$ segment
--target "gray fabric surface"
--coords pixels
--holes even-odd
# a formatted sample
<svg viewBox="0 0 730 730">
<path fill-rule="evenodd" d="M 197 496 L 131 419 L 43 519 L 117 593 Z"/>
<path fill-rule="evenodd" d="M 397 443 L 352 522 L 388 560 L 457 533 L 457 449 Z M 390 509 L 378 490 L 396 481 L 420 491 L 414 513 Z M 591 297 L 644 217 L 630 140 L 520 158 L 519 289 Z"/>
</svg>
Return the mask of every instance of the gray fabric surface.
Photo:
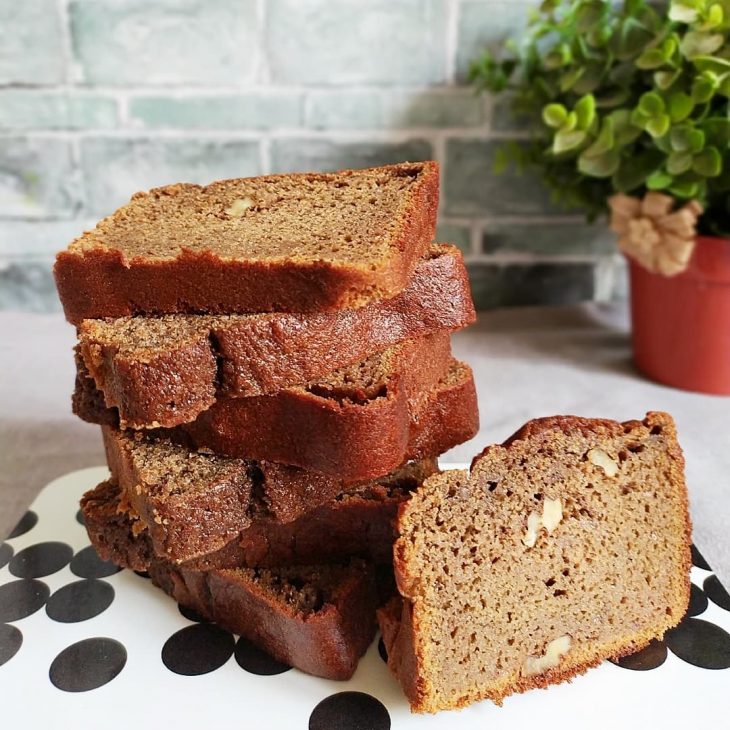
<svg viewBox="0 0 730 730">
<path fill-rule="evenodd" d="M 581 307 L 502 310 L 480 314 L 478 324 L 454 336 L 454 353 L 474 367 L 483 425 L 476 439 L 449 452 L 442 461 L 468 461 L 487 444 L 502 441 L 528 419 L 558 413 L 621 419 L 641 418 L 647 410 L 667 410 L 675 416 L 687 461 L 687 475 L 696 544 L 727 586 L 730 579 L 730 398 L 699 395 L 660 386 L 644 379 L 633 369 L 624 310 L 619 306 L 586 305 Z M 0 535 L 6 535 L 46 482 L 77 468 L 103 464 L 103 451 L 98 428 L 82 423 L 70 414 L 70 400 L 74 370 L 72 352 L 75 331 L 57 315 L 1 313 L 0 324 Z"/>
</svg>

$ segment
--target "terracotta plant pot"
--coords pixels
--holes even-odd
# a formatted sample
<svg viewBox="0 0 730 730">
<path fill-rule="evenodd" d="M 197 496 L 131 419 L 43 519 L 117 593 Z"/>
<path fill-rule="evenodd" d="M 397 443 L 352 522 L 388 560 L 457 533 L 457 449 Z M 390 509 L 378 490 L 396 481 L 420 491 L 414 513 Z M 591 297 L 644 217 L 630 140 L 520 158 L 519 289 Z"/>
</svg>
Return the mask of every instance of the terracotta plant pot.
<svg viewBox="0 0 730 730">
<path fill-rule="evenodd" d="M 630 259 L 632 338 L 635 363 L 640 370 L 656 381 L 682 389 L 730 396 L 730 239 L 699 237 L 689 266 L 685 272 L 672 277 L 651 273 Z"/>
</svg>

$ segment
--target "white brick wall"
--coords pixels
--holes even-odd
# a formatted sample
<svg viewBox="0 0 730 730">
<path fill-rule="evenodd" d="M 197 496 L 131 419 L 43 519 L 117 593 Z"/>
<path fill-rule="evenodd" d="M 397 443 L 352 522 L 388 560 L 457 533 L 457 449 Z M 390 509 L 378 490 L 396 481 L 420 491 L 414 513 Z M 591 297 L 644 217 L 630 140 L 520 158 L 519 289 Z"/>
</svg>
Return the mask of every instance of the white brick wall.
<svg viewBox="0 0 730 730">
<path fill-rule="evenodd" d="M 512 124 L 504 102 L 475 96 L 463 83 L 469 59 L 487 44 L 519 29 L 531 4 L 522 0 L 34 0 L 0 5 L 0 247 L 0 306 L 40 310 L 58 308 L 49 271 L 54 252 L 76 234 L 122 203 L 136 190 L 179 180 L 206 182 L 216 178 L 301 169 L 332 169 L 430 157 L 442 163 L 442 200 L 440 236 L 458 244 L 468 257 L 478 306 L 611 298 L 622 291 L 620 263 L 605 227 L 585 227 L 580 216 L 555 209 L 532 177 L 496 176 L 490 170 L 495 149 L 502 139 L 525 137 L 528 133 Z"/>
</svg>

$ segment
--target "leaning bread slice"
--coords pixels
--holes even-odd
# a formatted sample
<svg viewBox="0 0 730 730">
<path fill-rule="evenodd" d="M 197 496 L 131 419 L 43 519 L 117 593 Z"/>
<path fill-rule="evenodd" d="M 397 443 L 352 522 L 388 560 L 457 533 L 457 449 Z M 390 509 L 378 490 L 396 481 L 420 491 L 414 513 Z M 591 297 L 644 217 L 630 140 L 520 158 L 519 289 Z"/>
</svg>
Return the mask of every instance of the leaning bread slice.
<svg viewBox="0 0 730 730">
<path fill-rule="evenodd" d="M 478 415 L 472 375 L 469 367 L 450 358 L 448 335 L 438 335 L 436 340 L 401 343 L 382 356 L 374 356 L 355 366 L 339 371 L 324 381 L 282 391 L 274 395 L 245 398 L 221 398 L 193 422 L 168 429 L 149 429 L 145 432 L 157 438 L 165 438 L 194 450 L 206 450 L 223 456 L 283 463 L 334 477 L 351 483 L 382 476 L 408 460 L 432 456 L 472 437 L 477 429 Z M 73 411 L 86 420 L 104 425 L 117 425 L 114 410 L 104 408 L 97 393 L 87 387 L 94 381 L 79 375 Z M 447 402 L 459 401 L 462 409 L 453 413 L 446 410 Z"/>
<path fill-rule="evenodd" d="M 359 659 L 372 640 L 375 629 L 375 611 L 378 599 L 373 568 L 363 561 L 355 560 L 343 565 L 288 566 L 275 569 L 238 568 L 221 570 L 201 571 L 176 566 L 154 555 L 145 534 L 136 534 L 134 523 L 113 498 L 117 488 L 110 482 L 104 482 L 83 497 L 81 503 L 85 523 L 93 543 L 102 555 L 109 555 L 121 566 L 148 571 L 153 582 L 180 603 L 230 631 L 243 636 L 278 660 L 314 675 L 330 679 L 345 680 L 353 674 Z"/>
<path fill-rule="evenodd" d="M 224 180 L 207 185 L 177 184 L 134 195 L 130 202 L 70 244 L 67 250 L 58 254 L 54 270 L 58 291 L 68 321 L 78 325 L 82 320 L 150 313 L 237 313 L 274 311 L 311 312 L 358 306 L 377 298 L 393 296 L 406 286 L 408 278 L 434 236 L 438 203 L 439 175 L 436 162 L 420 162 L 324 174 L 310 173 Z"/>
<path fill-rule="evenodd" d="M 235 538 L 221 548 L 196 556 L 182 557 L 188 547 L 182 540 L 161 546 L 152 525 L 136 512 L 127 492 L 112 479 L 86 494 L 84 500 L 103 507 L 104 513 L 117 515 L 129 522 L 137 540 L 134 551 L 130 551 L 126 541 L 119 542 L 117 533 L 110 533 L 108 525 L 98 520 L 86 519 L 85 524 L 91 541 L 100 556 L 125 568 L 144 570 L 143 562 L 153 556 L 187 569 L 204 570 L 244 567 L 274 567 L 291 565 L 340 563 L 351 558 L 362 558 L 377 565 L 391 567 L 395 517 L 398 507 L 423 480 L 424 475 L 437 472 L 434 462 L 416 464 L 404 469 L 390 481 L 374 483 L 352 492 L 345 493 L 291 522 L 279 523 L 265 515 L 255 515 L 248 525 L 242 526 Z M 201 535 L 200 544 L 206 540 Z"/>
<path fill-rule="evenodd" d="M 169 427 L 190 421 L 213 404 L 219 394 L 234 397 L 272 394 L 282 389 L 319 378 L 399 342 L 439 332 L 450 332 L 471 324 L 475 317 L 467 273 L 461 254 L 453 245 L 432 245 L 424 258 L 419 262 L 406 288 L 393 298 L 376 300 L 361 308 L 303 314 L 281 312 L 244 315 L 174 315 L 127 317 L 111 320 L 86 320 L 80 324 L 78 352 L 109 407 L 118 407 L 120 418 L 131 424 L 157 423 Z"/>
<path fill-rule="evenodd" d="M 428 712 L 461 707 L 486 697 L 500 704 L 506 695 L 566 680 L 605 660 L 637 651 L 680 621 L 689 603 L 690 529 L 682 452 L 677 442 L 674 421 L 665 413 L 649 413 L 643 421 L 618 422 L 558 416 L 530 422 L 503 445 L 489 447 L 474 460 L 470 471 L 454 471 L 431 477 L 399 511 L 394 563 L 400 597 L 379 614 L 391 670 L 398 678 L 415 712 Z"/>
<path fill-rule="evenodd" d="M 313 473 L 271 463 L 246 461 L 193 452 L 166 441 L 153 441 L 108 427 L 102 427 L 107 460 L 118 494 L 119 509 L 133 515 L 136 531 L 147 533 L 156 555 L 175 563 L 186 563 L 206 555 L 205 567 L 253 566 L 338 561 L 343 555 L 367 557 L 381 563 L 390 562 L 393 537 L 392 524 L 397 506 L 414 487 L 437 470 L 435 458 L 409 463 L 375 481 L 347 486 L 332 479 L 325 483 Z M 284 515 L 271 507 L 280 502 L 285 504 Z M 113 552 L 104 557 L 118 561 Z"/>
</svg>

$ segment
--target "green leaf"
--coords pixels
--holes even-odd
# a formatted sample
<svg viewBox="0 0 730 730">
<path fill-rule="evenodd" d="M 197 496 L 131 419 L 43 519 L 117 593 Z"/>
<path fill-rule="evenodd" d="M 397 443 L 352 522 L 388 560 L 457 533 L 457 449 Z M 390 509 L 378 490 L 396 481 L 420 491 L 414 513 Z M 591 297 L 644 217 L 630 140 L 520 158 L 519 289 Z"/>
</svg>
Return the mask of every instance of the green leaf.
<svg viewBox="0 0 730 730">
<path fill-rule="evenodd" d="M 620 109 L 612 112 L 609 116 L 612 122 L 614 133 L 614 140 L 616 145 L 623 146 L 632 143 L 635 139 L 641 135 L 643 128 L 643 122 L 639 125 L 635 125 L 632 121 L 632 115 L 627 109 Z"/>
<path fill-rule="evenodd" d="M 691 94 L 693 101 L 697 104 L 705 103 L 712 98 L 718 85 L 717 77 L 712 72 L 704 72 L 702 76 L 695 78 L 692 85 Z"/>
<path fill-rule="evenodd" d="M 587 94 L 592 92 L 602 84 L 605 78 L 606 66 L 605 62 L 596 62 L 594 63 L 588 63 L 585 68 L 584 72 L 572 87 L 572 91 L 577 94 Z"/>
<path fill-rule="evenodd" d="M 576 66 L 560 76 L 559 85 L 562 92 L 569 91 L 577 82 L 585 72 L 586 68 L 585 66 Z"/>
<path fill-rule="evenodd" d="M 673 176 L 662 170 L 658 170 L 647 177 L 646 182 L 647 188 L 651 190 L 661 190 L 670 186 L 673 180 Z"/>
<path fill-rule="evenodd" d="M 698 14 L 696 7 L 679 2 L 675 1 L 671 3 L 669 11 L 669 19 L 676 22 L 680 22 L 689 24 L 693 23 L 697 20 Z"/>
<path fill-rule="evenodd" d="M 605 25 L 596 27 L 587 33 L 586 38 L 589 45 L 595 48 L 603 48 L 610 39 L 612 35 L 612 30 L 610 26 Z"/>
<path fill-rule="evenodd" d="M 600 21 L 606 8 L 604 2 L 594 1 L 584 3 L 579 6 L 576 12 L 576 27 L 579 33 L 586 33 L 592 30 Z"/>
<path fill-rule="evenodd" d="M 647 117 L 652 117 L 662 113 L 665 111 L 665 103 L 661 96 L 655 92 L 645 92 L 639 99 L 638 109 Z"/>
<path fill-rule="evenodd" d="M 612 177 L 612 183 L 616 191 L 628 193 L 642 186 L 650 175 L 660 168 L 664 160 L 663 154 L 657 150 L 650 149 L 633 157 L 623 159 L 619 168 Z"/>
<path fill-rule="evenodd" d="M 730 74 L 726 74 L 722 79 L 718 88 L 717 91 L 718 94 L 726 97 L 730 97 Z"/>
<path fill-rule="evenodd" d="M 561 130 L 566 132 L 574 130 L 576 128 L 578 117 L 575 111 L 570 111 L 567 115 L 563 124 Z"/>
<path fill-rule="evenodd" d="M 722 168 L 722 156 L 716 147 L 707 147 L 694 157 L 692 168 L 696 173 L 705 177 L 715 177 L 721 174 Z"/>
<path fill-rule="evenodd" d="M 619 87 L 615 87 L 604 93 L 603 93 L 596 97 L 596 108 L 611 109 L 619 106 L 629 99 L 630 95 L 630 90 Z"/>
<path fill-rule="evenodd" d="M 698 56 L 692 59 L 692 62 L 697 69 L 702 72 L 707 71 L 717 74 L 722 74 L 730 72 L 730 60 L 716 56 Z"/>
<path fill-rule="evenodd" d="M 699 27 L 703 30 L 710 30 L 718 27 L 723 24 L 724 14 L 722 6 L 718 3 L 717 3 L 710 6 L 703 21 Z"/>
<path fill-rule="evenodd" d="M 611 118 L 607 117 L 603 121 L 599 135 L 593 143 L 584 151 L 582 156 L 591 157 L 602 155 L 611 150 L 614 146 L 613 122 Z"/>
<path fill-rule="evenodd" d="M 646 131 L 653 137 L 660 137 L 667 133 L 671 124 L 669 116 L 665 114 L 659 114 L 648 121 L 645 127 Z"/>
<path fill-rule="evenodd" d="M 568 113 L 564 105 L 557 103 L 553 103 L 543 107 L 542 118 L 546 125 L 552 128 L 558 129 L 565 123 Z"/>
<path fill-rule="evenodd" d="M 680 45 L 680 49 L 683 55 L 689 59 L 693 59 L 698 56 L 705 56 L 710 55 L 722 47 L 724 40 L 724 36 L 718 33 L 714 34 L 697 31 L 689 31 L 683 37 Z"/>
<path fill-rule="evenodd" d="M 705 140 L 705 136 L 702 130 L 693 128 L 686 125 L 680 125 L 672 128 L 669 135 L 671 147 L 672 151 L 681 152 L 688 151 L 694 153 L 698 152 L 703 148 Z"/>
<path fill-rule="evenodd" d="M 705 133 L 699 129 L 692 129 L 689 134 L 688 137 L 689 150 L 696 153 L 703 149 L 705 145 Z"/>
<path fill-rule="evenodd" d="M 587 138 L 587 133 L 582 130 L 571 130 L 573 131 L 560 130 L 554 137 L 552 148 L 553 153 L 559 154 L 573 150 L 579 147 Z"/>
<path fill-rule="evenodd" d="M 653 35 L 651 31 L 640 22 L 632 17 L 626 17 L 621 25 L 614 51 L 617 57 L 621 60 L 626 60 L 633 57 L 642 51 L 644 47 L 650 43 L 653 39 Z"/>
<path fill-rule="evenodd" d="M 693 101 L 691 97 L 683 92 L 678 91 L 670 94 L 668 105 L 669 116 L 673 122 L 680 122 L 687 118 L 691 113 L 694 107 Z"/>
<path fill-rule="evenodd" d="M 666 61 L 669 62 L 674 54 L 678 51 L 679 45 L 677 34 L 672 34 L 663 41 L 661 45 L 661 50 Z"/>
<path fill-rule="evenodd" d="M 634 63 L 630 61 L 626 61 L 615 65 L 609 70 L 608 74 L 609 80 L 617 85 L 626 87 L 630 85 L 634 82 L 636 74 Z"/>
<path fill-rule="evenodd" d="M 678 176 L 687 171 L 692 167 L 693 161 L 693 155 L 689 152 L 673 152 L 667 157 L 666 168 L 669 173 L 674 176 Z"/>
<path fill-rule="evenodd" d="M 592 177 L 603 178 L 612 176 L 618 168 L 620 161 L 619 151 L 614 149 L 597 156 L 587 156 L 584 151 L 578 158 L 578 168 L 581 173 Z"/>
<path fill-rule="evenodd" d="M 671 187 L 669 188 L 669 192 L 679 198 L 686 199 L 691 199 L 696 196 L 699 188 L 697 181 L 690 179 L 685 179 L 681 180 L 675 180 Z"/>
<path fill-rule="evenodd" d="M 574 111 L 577 117 L 577 121 L 576 125 L 578 129 L 587 130 L 591 125 L 595 117 L 595 100 L 591 93 L 582 97 L 576 104 L 574 108 Z"/>
<path fill-rule="evenodd" d="M 720 149 L 726 149 L 730 144 L 730 121 L 727 117 L 723 118 L 718 117 L 709 119 L 703 121 L 701 127 L 708 144 L 715 146 Z"/>
<path fill-rule="evenodd" d="M 646 50 L 636 59 L 635 63 L 638 68 L 645 70 L 649 70 L 657 68 L 665 64 L 665 57 L 661 49 L 657 48 L 651 48 Z"/>
<path fill-rule="evenodd" d="M 664 91 L 670 88 L 682 73 L 681 68 L 673 71 L 658 71 L 654 73 L 653 77 L 655 85 L 661 90 Z"/>
<path fill-rule="evenodd" d="M 541 13 L 549 13 L 556 9 L 560 5 L 560 0 L 544 0 L 541 4 L 539 9 Z"/>
</svg>

